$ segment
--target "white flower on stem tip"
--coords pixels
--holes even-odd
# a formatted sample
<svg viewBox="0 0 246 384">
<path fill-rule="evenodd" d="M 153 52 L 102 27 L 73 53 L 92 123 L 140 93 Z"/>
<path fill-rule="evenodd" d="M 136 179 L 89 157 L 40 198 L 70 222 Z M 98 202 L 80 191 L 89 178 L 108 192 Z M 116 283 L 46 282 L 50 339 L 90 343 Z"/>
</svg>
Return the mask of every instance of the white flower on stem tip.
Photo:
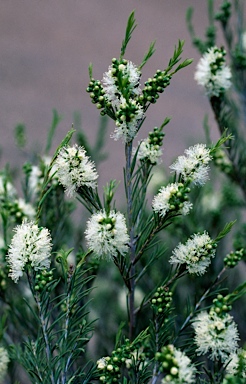
<svg viewBox="0 0 246 384">
<path fill-rule="evenodd" d="M 225 58 L 224 60 L 225 53 L 224 49 L 218 49 L 216 46 L 209 49 L 202 57 L 199 61 L 197 65 L 197 69 L 195 73 L 194 77 L 198 84 L 204 86 L 206 93 L 209 97 L 214 96 L 218 96 L 222 93 L 226 91 L 231 85 L 231 72 L 229 67 L 225 63 Z"/>
<path fill-rule="evenodd" d="M 49 268 L 51 260 L 50 261 L 52 247 L 51 238 L 49 231 L 45 228 L 40 228 L 33 222 L 23 222 L 21 225 L 17 226 L 14 230 L 15 233 L 12 239 L 9 249 L 7 257 L 7 262 L 10 271 L 9 275 L 16 283 L 22 275 L 25 267 L 28 262 L 35 269 L 33 270 L 45 269 Z"/>
<path fill-rule="evenodd" d="M 184 181 L 190 180 L 197 185 L 204 185 L 207 180 L 209 179 L 208 174 L 209 168 L 208 164 L 212 159 L 209 148 L 206 148 L 206 144 L 197 144 L 185 150 L 186 156 L 179 156 L 175 162 L 170 166 L 170 170 L 171 169 L 181 176 Z"/>
<path fill-rule="evenodd" d="M 119 87 L 117 75 L 120 73 L 120 77 L 126 82 L 126 87 L 128 87 L 129 91 L 132 95 L 139 95 L 141 92 L 139 85 L 141 74 L 140 70 L 130 61 L 123 60 L 125 64 L 121 63 L 120 65 L 116 59 L 114 64 L 109 67 L 107 72 L 105 72 L 102 80 L 103 86 L 104 92 L 105 90 L 105 95 L 108 100 L 112 105 L 112 107 L 116 107 L 120 105 L 121 101 L 122 93 Z"/>
<path fill-rule="evenodd" d="M 185 244 L 180 243 L 173 251 L 173 253 L 169 261 L 172 264 L 186 264 L 186 267 L 189 273 L 194 274 L 201 275 L 205 273 L 207 268 L 211 262 L 211 258 L 215 256 L 215 244 L 206 231 L 202 234 L 198 233 L 193 235 Z"/>
<path fill-rule="evenodd" d="M 144 112 L 142 106 L 137 102 L 136 98 L 142 92 L 139 85 L 141 73 L 139 69 L 131 62 L 124 59 L 116 60 L 118 59 L 113 59 L 112 64 L 104 75 L 102 80 L 105 97 L 111 105 L 115 112 L 116 120 L 116 127 L 111 137 L 117 140 L 122 138 L 124 142 L 129 142 L 136 136 L 139 122 L 144 117 Z"/>
<path fill-rule="evenodd" d="M 139 148 L 137 156 L 138 160 L 149 160 L 150 163 L 154 165 L 155 164 L 160 164 L 161 162 L 162 150 L 160 146 L 151 144 L 149 138 L 145 138 L 140 144 L 139 142 Z"/>
<path fill-rule="evenodd" d="M 1 347 L 0 348 L 0 378 L 1 384 L 3 381 L 1 380 L 3 380 L 7 372 L 7 367 L 10 360 L 8 354 L 7 350 L 5 348 Z"/>
<path fill-rule="evenodd" d="M 209 354 L 209 358 L 213 360 L 221 359 L 222 362 L 225 362 L 228 358 L 230 354 L 236 352 L 238 346 L 239 336 L 237 326 L 232 317 L 227 312 L 223 317 L 219 317 L 215 312 L 208 313 L 204 311 L 197 315 L 192 324 L 195 331 L 195 342 L 197 346 L 196 352 L 199 355 Z"/>
<path fill-rule="evenodd" d="M 64 187 L 68 195 L 70 196 L 74 195 L 77 190 L 81 187 L 87 187 L 96 188 L 98 175 L 96 171 L 94 162 L 90 161 L 88 156 L 86 155 L 86 151 L 81 146 L 75 145 L 72 147 L 68 146 L 62 147 L 57 157 L 55 164 L 57 168 L 57 172 L 56 174 L 60 182 Z"/>
<path fill-rule="evenodd" d="M 185 201 L 184 202 L 180 202 L 180 190 L 183 186 L 182 184 L 176 183 L 172 183 L 165 187 L 162 187 L 154 198 L 152 204 L 153 210 L 157 213 L 162 217 L 163 217 L 171 210 L 173 210 L 184 215 L 187 215 L 192 208 L 192 203 Z"/>
<path fill-rule="evenodd" d="M 104 210 L 97 213 L 93 214 L 87 223 L 87 227 L 85 232 L 85 236 L 87 241 L 88 247 L 90 249 L 99 257 L 104 257 L 106 258 L 115 257 L 119 254 L 124 255 L 128 250 L 128 244 L 130 239 L 127 230 L 125 217 L 121 212 L 110 211 L 108 215 Z"/>
</svg>

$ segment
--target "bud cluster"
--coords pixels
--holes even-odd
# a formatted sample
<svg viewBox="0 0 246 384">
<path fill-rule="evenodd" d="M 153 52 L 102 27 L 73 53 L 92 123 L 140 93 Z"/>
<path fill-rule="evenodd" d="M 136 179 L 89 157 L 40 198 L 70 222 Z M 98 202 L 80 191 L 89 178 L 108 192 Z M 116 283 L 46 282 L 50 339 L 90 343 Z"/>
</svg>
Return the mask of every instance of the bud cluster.
<svg viewBox="0 0 246 384">
<path fill-rule="evenodd" d="M 112 383 L 119 383 L 122 376 L 121 368 L 129 368 L 136 357 L 135 356 L 136 347 L 136 343 L 132 344 L 130 342 L 127 338 L 124 345 L 112 351 L 112 355 L 102 358 L 97 361 L 97 367 L 99 371 L 100 375 L 99 380 L 103 383 L 111 384 Z M 143 353 L 137 356 L 138 360 L 145 361 L 146 357 Z"/>
<path fill-rule="evenodd" d="M 213 305 L 211 308 L 209 313 L 212 315 L 214 312 L 220 317 L 232 310 L 232 306 L 229 303 L 230 298 L 227 294 L 227 296 L 224 296 L 220 294 L 218 294 L 216 298 L 213 301 Z"/>
<path fill-rule="evenodd" d="M 157 163 L 161 162 L 160 158 L 162 154 L 161 145 L 162 147 L 163 138 L 165 135 L 162 131 L 161 133 L 161 128 L 159 128 L 155 127 L 153 131 L 149 133 L 148 138 L 144 140 L 139 144 L 138 154 L 137 158 L 141 161 L 146 161 L 153 165 L 157 164 Z"/>
<path fill-rule="evenodd" d="M 234 252 L 232 251 L 228 254 L 227 255 L 224 259 L 224 263 L 226 267 L 231 268 L 235 267 L 242 258 L 244 255 L 244 250 L 242 247 L 242 249 L 234 251 Z"/>
<path fill-rule="evenodd" d="M 139 98 L 141 103 L 144 105 L 148 102 L 153 103 L 155 103 L 159 97 L 159 93 L 163 93 L 165 88 L 170 84 L 171 76 L 172 75 L 167 75 L 165 71 L 157 70 L 156 73 L 153 78 L 149 78 L 145 83 L 145 87 L 143 89 L 142 94 Z"/>
<path fill-rule="evenodd" d="M 111 106 L 110 105 L 105 97 L 105 92 L 101 83 L 99 80 L 94 80 L 96 79 L 92 78 L 91 79 L 88 86 L 86 90 L 90 95 L 92 103 L 96 105 L 98 109 L 102 109 L 101 114 L 101 115 L 105 115 L 105 110 L 107 106 Z"/>
<path fill-rule="evenodd" d="M 223 47 L 219 48 L 215 47 L 213 51 L 214 55 L 214 61 L 210 63 L 211 73 L 211 74 L 216 75 L 217 71 L 221 69 L 224 66 L 225 62 L 226 51 L 225 50 Z"/>
<path fill-rule="evenodd" d="M 168 287 L 162 286 L 158 288 L 153 297 L 151 301 L 152 307 L 159 313 L 161 313 L 165 311 L 165 310 L 169 310 L 171 306 L 173 292 L 169 291 Z"/>
<path fill-rule="evenodd" d="M 106 230 L 111 232 L 111 235 L 113 239 L 114 237 L 115 229 L 116 217 L 104 216 L 103 215 L 98 218 L 98 223 L 106 229 Z"/>
<path fill-rule="evenodd" d="M 43 269 L 45 270 L 40 270 L 39 273 L 36 274 L 35 279 L 35 285 L 34 287 L 35 291 L 42 291 L 46 286 L 49 283 L 53 280 L 53 274 L 52 270 Z"/>
</svg>

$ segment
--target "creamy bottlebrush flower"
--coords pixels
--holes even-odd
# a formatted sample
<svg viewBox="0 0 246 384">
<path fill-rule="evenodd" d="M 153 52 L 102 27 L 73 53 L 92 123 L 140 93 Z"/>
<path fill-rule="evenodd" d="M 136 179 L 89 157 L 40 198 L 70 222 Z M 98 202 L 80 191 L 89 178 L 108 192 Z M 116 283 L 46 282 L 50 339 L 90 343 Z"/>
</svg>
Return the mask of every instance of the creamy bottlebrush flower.
<svg viewBox="0 0 246 384">
<path fill-rule="evenodd" d="M 131 62 L 124 59 L 122 60 L 113 59 L 112 64 L 104 75 L 103 80 L 102 78 L 103 88 L 105 97 L 111 105 L 115 112 L 116 120 L 116 127 L 112 137 L 116 140 L 122 138 L 125 143 L 131 140 L 136 136 L 138 128 L 138 122 L 143 118 L 144 114 L 142 106 L 137 102 L 136 98 L 141 92 L 139 85 L 141 74 L 140 70 Z"/>
<path fill-rule="evenodd" d="M 215 247 L 216 245 L 206 232 L 202 234 L 198 233 L 193 235 L 185 244 L 180 243 L 173 251 L 173 255 L 170 259 L 170 264 L 186 264 L 187 269 L 189 273 L 201 275 L 205 273 L 206 269 L 211 263 L 211 258 L 215 256 Z"/>
<path fill-rule="evenodd" d="M 104 210 L 97 213 L 93 214 L 87 223 L 87 227 L 85 233 L 85 235 L 89 249 L 91 249 L 99 257 L 107 257 L 105 258 L 115 257 L 119 254 L 124 255 L 128 250 L 129 235 L 127 234 L 127 230 L 125 218 L 123 214 L 119 212 L 110 211 L 108 216 Z"/>
<path fill-rule="evenodd" d="M 170 210 L 174 210 L 184 215 L 187 215 L 192 208 L 192 203 L 186 201 L 182 202 L 179 201 L 181 196 L 180 195 L 180 190 L 183 186 L 182 184 L 174 183 L 172 183 L 165 187 L 162 187 L 154 198 L 152 204 L 153 210 L 157 213 L 162 217 L 166 215 L 166 213 L 170 211 Z"/>
<path fill-rule="evenodd" d="M 10 269 L 9 275 L 16 283 L 23 274 L 23 271 L 26 265 L 26 264 L 30 263 L 32 267 L 36 270 L 42 269 L 46 269 L 50 267 L 50 261 L 52 245 L 51 241 L 51 237 L 48 229 L 44 228 L 40 228 L 32 222 L 24 222 L 23 224 L 18 226 L 14 229 L 15 233 L 12 239 L 7 257 L 7 262 Z"/>
<path fill-rule="evenodd" d="M 232 317 L 228 313 L 221 317 L 220 317 L 214 312 L 208 314 L 206 311 L 199 313 L 193 322 L 193 327 L 195 331 L 195 342 L 197 346 L 196 351 L 198 355 L 201 355 L 209 353 L 209 357 L 213 360 L 221 359 L 222 362 L 225 362 L 228 358 L 230 354 L 236 352 L 238 346 L 239 336 L 237 326 Z"/>
<path fill-rule="evenodd" d="M 0 348 L 0 381 L 2 384 L 2 381 L 4 378 L 7 372 L 7 367 L 10 360 L 8 354 L 7 350 L 5 348 L 1 347 Z"/>
<path fill-rule="evenodd" d="M 117 60 L 113 58 L 113 65 L 109 66 L 108 71 L 104 73 L 102 81 L 106 97 L 113 107 L 118 107 L 121 103 L 121 99 L 122 93 L 119 88 L 119 84 L 118 77 L 120 77 L 124 82 L 125 88 L 128 88 L 132 95 L 139 95 L 141 92 L 139 85 L 141 74 L 140 70 L 130 61 L 125 60 L 120 65 Z"/>
<path fill-rule="evenodd" d="M 190 180 L 197 185 L 204 185 L 208 178 L 208 174 L 209 168 L 208 164 L 212 159 L 210 153 L 210 149 L 206 148 L 206 144 L 197 144 L 185 150 L 186 156 L 179 156 L 175 162 L 169 167 L 179 175 L 181 175 L 184 181 Z"/>
<path fill-rule="evenodd" d="M 149 138 L 143 140 L 140 144 L 138 152 L 137 157 L 139 160 L 150 160 L 148 161 L 152 164 L 160 164 L 161 162 L 162 150 L 159 145 L 152 145 L 150 142 Z"/>
<path fill-rule="evenodd" d="M 195 383 L 196 368 L 192 363 L 190 359 L 181 351 L 177 349 L 172 345 L 167 346 L 162 348 L 161 353 L 157 353 L 156 357 L 161 363 L 161 369 L 166 376 L 162 380 L 161 384 L 191 384 Z"/>
<path fill-rule="evenodd" d="M 231 85 L 231 74 L 230 67 L 226 66 L 224 57 L 225 55 L 225 50 L 222 48 L 220 49 L 215 46 L 209 49 L 203 56 L 198 63 L 196 71 L 194 77 L 198 84 L 204 86 L 206 93 L 209 97 L 218 96 L 222 93 L 226 91 Z"/>
<path fill-rule="evenodd" d="M 94 162 L 90 161 L 88 156 L 86 155 L 86 151 L 81 146 L 75 145 L 72 147 L 68 146 L 62 147 L 57 157 L 55 164 L 57 168 L 57 172 L 56 174 L 60 182 L 64 187 L 68 195 L 70 196 L 74 195 L 77 190 L 81 187 L 87 187 L 96 188 L 98 175 L 96 171 Z"/>
</svg>

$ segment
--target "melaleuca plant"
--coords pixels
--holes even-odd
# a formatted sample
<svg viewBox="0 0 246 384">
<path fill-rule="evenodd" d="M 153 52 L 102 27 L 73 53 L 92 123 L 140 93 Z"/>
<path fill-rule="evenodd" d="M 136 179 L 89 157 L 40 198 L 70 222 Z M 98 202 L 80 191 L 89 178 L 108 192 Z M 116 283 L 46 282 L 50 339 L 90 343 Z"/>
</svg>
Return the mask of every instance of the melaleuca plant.
<svg viewBox="0 0 246 384">
<path fill-rule="evenodd" d="M 238 327 L 231 313 L 234 302 L 245 294 L 245 282 L 230 290 L 221 285 L 223 280 L 243 258 L 243 248 L 232 252 L 218 251 L 221 241 L 230 231 L 236 221 L 231 221 L 220 228 L 205 228 L 202 221 L 198 229 L 187 235 L 185 231 L 173 249 L 163 242 L 164 235 L 190 224 L 188 217 L 194 209 L 192 191 L 198 191 L 208 183 L 211 163 L 232 136 L 224 133 L 217 143 L 207 145 L 199 143 L 190 147 L 170 165 L 170 179 L 151 196 L 148 188 L 157 165 L 161 162 L 164 128 L 171 119 L 166 117 L 159 127 L 154 127 L 145 140 L 136 141 L 149 107 L 157 101 L 176 73 L 191 63 L 191 59 L 181 60 L 184 42 L 180 40 L 166 67 L 158 70 L 140 88 L 141 69 L 154 53 L 153 42 L 139 66 L 125 58 L 126 49 L 136 25 L 134 11 L 129 17 L 119 56 L 113 60 L 101 81 L 93 78 L 91 65 L 89 69 L 90 80 L 87 90 L 95 106 L 115 122 L 115 129 L 111 136 L 116 140 L 121 140 L 125 158 L 124 170 L 125 204 L 115 201 L 116 181 L 111 179 L 101 192 L 98 187 L 99 170 L 94 151 L 88 150 L 89 146 L 82 133 L 77 143 L 71 143 L 74 130 L 70 131 L 49 160 L 41 158 L 40 165 L 26 164 L 24 189 L 26 202 L 33 204 L 33 215 L 17 215 L 11 204 L 15 194 L 7 171 L 3 175 L 0 196 L 3 242 L 1 257 L 2 272 L 1 281 L 2 320 L 0 331 L 0 375 L 5 375 L 9 361 L 9 379 L 42 384 L 97 383 L 147 384 L 168 383 L 178 384 L 230 382 L 232 376 L 245 377 L 243 366 L 245 354 L 239 343 L 240 339 Z M 83 242 L 77 247 L 75 225 L 63 218 L 72 210 L 65 195 L 76 200 L 87 210 L 89 218 L 84 220 Z M 202 284 L 205 275 L 210 281 L 209 285 L 182 307 L 177 306 L 178 285 L 184 290 L 184 279 Z M 216 68 L 212 68 L 214 79 L 207 84 L 207 91 L 210 95 L 212 85 L 216 83 L 216 98 L 228 88 L 224 83 L 218 82 Z M 224 53 L 217 49 L 209 53 L 215 60 L 219 70 L 224 68 Z M 220 256 L 225 260 L 215 278 L 210 272 L 212 263 Z M 22 367 L 17 376 L 12 366 L 17 363 Z"/>
</svg>

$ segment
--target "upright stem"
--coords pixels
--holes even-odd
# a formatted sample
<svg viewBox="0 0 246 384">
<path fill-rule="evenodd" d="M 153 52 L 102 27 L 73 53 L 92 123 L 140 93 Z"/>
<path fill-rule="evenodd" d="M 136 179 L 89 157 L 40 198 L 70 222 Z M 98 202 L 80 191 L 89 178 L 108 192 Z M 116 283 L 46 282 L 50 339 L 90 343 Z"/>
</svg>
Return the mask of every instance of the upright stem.
<svg viewBox="0 0 246 384">
<path fill-rule="evenodd" d="M 50 347 L 50 344 L 47 329 L 47 322 L 44 317 L 43 312 L 42 304 L 39 297 L 39 294 L 35 292 L 33 296 L 37 305 L 38 309 L 38 313 L 40 321 L 43 336 L 45 344 L 45 349 L 47 361 L 47 366 L 50 372 L 50 380 L 51 384 L 55 384 L 55 379 L 54 374 L 51 363 L 52 355 Z M 27 276 L 31 291 L 33 286 L 29 272 L 27 270 Z"/>
<path fill-rule="evenodd" d="M 135 265 L 132 263 L 135 258 L 135 253 L 134 230 L 134 226 L 132 214 L 133 203 L 132 198 L 132 174 L 131 169 L 132 147 L 132 141 L 126 143 L 125 151 L 126 159 L 126 188 L 127 208 L 128 222 L 129 228 L 130 242 L 129 247 L 130 245 L 130 261 L 129 284 L 128 302 L 129 320 L 129 337 L 131 341 L 134 337 L 135 321 L 134 301 L 135 283 Z"/>
<path fill-rule="evenodd" d="M 37 304 L 38 308 L 39 315 L 42 331 L 45 343 L 45 347 L 47 362 L 50 372 L 50 379 L 52 384 L 55 384 L 55 380 L 53 370 L 51 364 L 51 360 L 52 356 L 51 352 L 50 347 L 47 330 L 47 322 L 46 322 L 42 312 L 42 307 L 38 294 L 35 294 L 35 300 Z"/>
</svg>

